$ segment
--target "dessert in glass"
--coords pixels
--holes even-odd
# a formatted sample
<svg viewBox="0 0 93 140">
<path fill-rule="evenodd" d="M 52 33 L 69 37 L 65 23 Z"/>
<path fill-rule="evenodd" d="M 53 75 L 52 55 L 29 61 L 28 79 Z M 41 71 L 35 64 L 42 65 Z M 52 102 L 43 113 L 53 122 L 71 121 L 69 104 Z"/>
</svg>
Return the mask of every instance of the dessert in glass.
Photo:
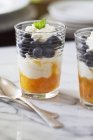
<svg viewBox="0 0 93 140">
<path fill-rule="evenodd" d="M 47 21 L 44 19 L 42 20 L 28 21 L 20 23 L 15 26 L 16 34 L 16 40 L 18 56 L 18 63 L 20 79 L 19 78 L 20 84 L 20 86 L 24 95 L 30 97 L 42 99 L 49 98 L 56 96 L 58 94 L 59 84 L 60 84 L 61 68 L 62 55 L 65 39 L 65 25 L 61 23 L 52 21 Z"/>
<path fill-rule="evenodd" d="M 91 108 L 93 107 L 93 29 L 91 26 L 90 28 L 86 28 L 82 29 L 76 31 L 75 35 L 75 39 L 77 48 L 77 57 L 78 61 L 79 79 L 80 95 L 81 103 L 86 106 L 86 107 Z"/>
</svg>

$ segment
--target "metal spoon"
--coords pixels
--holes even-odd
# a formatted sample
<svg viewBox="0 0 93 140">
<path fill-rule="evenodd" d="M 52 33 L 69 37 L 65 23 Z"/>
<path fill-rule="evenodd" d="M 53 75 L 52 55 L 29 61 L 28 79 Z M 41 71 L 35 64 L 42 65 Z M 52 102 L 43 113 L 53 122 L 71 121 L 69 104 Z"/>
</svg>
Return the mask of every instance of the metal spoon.
<svg viewBox="0 0 93 140">
<path fill-rule="evenodd" d="M 63 124 L 57 120 L 50 116 L 50 114 L 53 115 L 57 116 L 57 114 L 55 113 L 51 113 L 46 111 L 42 109 L 41 109 L 33 104 L 34 103 L 29 102 L 24 98 L 22 97 L 22 93 L 20 89 L 10 81 L 4 78 L 0 77 L 0 88 L 6 96 L 11 98 L 12 99 L 18 99 L 22 101 L 35 111 L 48 125 L 55 128 L 59 128 L 63 127 Z"/>
</svg>

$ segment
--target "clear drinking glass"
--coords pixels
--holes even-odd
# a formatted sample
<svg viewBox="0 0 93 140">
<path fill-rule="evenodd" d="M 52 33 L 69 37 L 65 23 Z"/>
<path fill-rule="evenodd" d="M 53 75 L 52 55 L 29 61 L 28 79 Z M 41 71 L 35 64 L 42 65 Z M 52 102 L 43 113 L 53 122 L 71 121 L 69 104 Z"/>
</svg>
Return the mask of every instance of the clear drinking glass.
<svg viewBox="0 0 93 140">
<path fill-rule="evenodd" d="M 59 86 L 60 82 L 61 70 L 61 65 L 62 55 L 65 39 L 65 25 L 61 23 L 52 21 L 47 21 L 47 24 L 51 25 L 55 27 L 56 31 L 50 32 L 52 31 L 48 31 L 44 33 L 42 32 L 35 32 L 34 36 L 36 36 L 36 38 L 43 36 L 43 38 L 49 36 L 46 41 L 41 42 L 37 40 L 33 40 L 32 35 L 32 33 L 29 33 L 25 31 L 25 29 L 27 26 L 31 26 L 35 21 L 27 21 L 18 24 L 15 26 L 16 34 L 16 41 L 18 56 L 18 63 L 20 80 L 20 86 L 24 95 L 29 97 L 38 98 L 42 99 L 49 98 L 56 96 L 58 93 Z"/>
<path fill-rule="evenodd" d="M 93 38 L 92 36 L 92 41 L 90 37 L 92 30 L 93 32 L 93 28 L 91 26 L 90 28 L 86 28 L 78 30 L 75 33 L 75 38 L 77 51 L 78 67 L 79 84 L 80 92 L 80 97 L 81 103 L 87 107 L 91 108 L 92 106 L 93 108 L 93 48 L 92 50 L 93 42 Z"/>
</svg>

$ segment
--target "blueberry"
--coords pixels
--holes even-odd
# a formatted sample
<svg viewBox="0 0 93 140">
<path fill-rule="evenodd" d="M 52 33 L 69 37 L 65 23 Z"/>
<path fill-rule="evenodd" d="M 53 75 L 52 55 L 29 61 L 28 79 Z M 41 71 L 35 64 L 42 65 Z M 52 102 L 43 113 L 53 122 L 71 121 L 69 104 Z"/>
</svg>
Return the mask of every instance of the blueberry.
<svg viewBox="0 0 93 140">
<path fill-rule="evenodd" d="M 86 55 L 93 57 L 93 51 L 89 51 L 85 53 L 87 54 Z"/>
<path fill-rule="evenodd" d="M 83 44 L 78 44 L 77 49 L 77 51 L 81 53 L 82 55 L 86 53 L 86 51 L 89 47 L 88 46 L 84 44 L 82 45 Z"/>
<path fill-rule="evenodd" d="M 93 52 L 91 51 L 87 52 L 86 53 L 82 55 L 81 53 L 78 53 L 78 58 L 79 60 L 84 62 L 88 67 L 93 67 Z"/>
<path fill-rule="evenodd" d="M 18 44 L 19 49 L 20 48 L 24 47 L 29 48 L 31 45 L 31 40 L 28 38 L 23 38 Z"/>
<path fill-rule="evenodd" d="M 53 45 L 50 47 L 55 47 L 59 45 L 62 45 L 62 43 L 60 39 L 56 36 L 53 36 L 49 38 L 46 42 L 47 45 Z"/>
<path fill-rule="evenodd" d="M 83 54 L 82 55 L 86 53 L 86 50 L 78 49 L 77 49 L 79 53 Z"/>
<path fill-rule="evenodd" d="M 24 33 L 23 37 L 27 38 L 31 38 L 31 35 L 27 33 Z"/>
<path fill-rule="evenodd" d="M 86 40 L 84 39 L 82 39 L 80 43 L 83 45 L 86 45 Z"/>
<path fill-rule="evenodd" d="M 83 39 L 87 39 L 87 36 L 83 35 L 82 37 Z"/>
<path fill-rule="evenodd" d="M 31 57 L 33 53 L 33 49 L 35 48 L 31 47 L 30 48 L 28 51 L 28 53 Z"/>
<path fill-rule="evenodd" d="M 26 55 L 22 53 L 20 53 L 21 56 L 25 58 L 26 58 Z"/>
<path fill-rule="evenodd" d="M 93 52 L 91 51 L 86 53 L 85 52 L 84 57 L 87 59 L 85 60 L 92 61 L 93 61 Z"/>
<path fill-rule="evenodd" d="M 25 54 L 27 53 L 27 51 L 19 50 L 20 53 Z"/>
<path fill-rule="evenodd" d="M 18 43 L 17 47 L 18 46 L 20 48 L 22 48 L 22 43 Z"/>
<path fill-rule="evenodd" d="M 82 54 L 82 55 L 86 53 L 86 49 L 82 48 L 84 49 L 78 48 L 77 47 L 77 51 Z"/>
<path fill-rule="evenodd" d="M 51 37 L 47 40 L 51 42 L 52 40 L 52 43 L 58 42 L 56 43 L 60 42 L 59 38 L 57 36 L 53 36 Z"/>
<path fill-rule="evenodd" d="M 23 34 L 24 33 L 20 32 L 16 35 L 18 35 L 18 38 L 22 39 L 23 38 Z"/>
<path fill-rule="evenodd" d="M 24 44 L 29 44 L 30 43 L 30 39 L 28 38 L 23 38 L 21 43 Z"/>
<path fill-rule="evenodd" d="M 83 45 L 84 50 L 85 49 L 88 49 L 89 48 L 88 45 Z"/>
<path fill-rule="evenodd" d="M 33 41 L 33 38 L 31 38 L 31 35 L 26 33 L 23 35 L 24 38 L 30 40 L 28 41 Z"/>
<path fill-rule="evenodd" d="M 20 50 L 19 51 L 20 55 L 25 58 L 27 56 L 25 54 L 28 52 Z"/>
<path fill-rule="evenodd" d="M 31 44 L 32 47 L 36 48 L 37 47 L 41 47 L 42 43 L 37 41 L 32 41 Z"/>
<path fill-rule="evenodd" d="M 30 49 L 29 48 L 23 47 L 19 50 L 22 51 L 26 52 Z"/>
<path fill-rule="evenodd" d="M 77 56 L 78 59 L 83 62 L 86 62 L 86 60 L 85 56 L 80 53 L 78 53 Z"/>
<path fill-rule="evenodd" d="M 88 61 L 87 59 L 86 64 L 88 67 L 93 67 L 93 61 Z"/>
<path fill-rule="evenodd" d="M 18 43 L 18 46 L 20 49 L 25 48 L 29 48 L 30 46 L 30 44 L 26 44 Z"/>
<path fill-rule="evenodd" d="M 42 56 L 42 51 L 43 53 L 42 48 L 38 47 L 36 48 L 34 48 L 33 51 L 33 56 L 36 58 L 41 58 Z"/>
<path fill-rule="evenodd" d="M 78 44 L 77 49 L 83 51 L 81 50 L 86 51 L 86 49 L 90 48 L 86 45 Z"/>
<path fill-rule="evenodd" d="M 53 49 L 47 48 L 43 50 L 43 56 L 49 58 L 53 57 L 55 55 L 55 51 Z"/>
</svg>

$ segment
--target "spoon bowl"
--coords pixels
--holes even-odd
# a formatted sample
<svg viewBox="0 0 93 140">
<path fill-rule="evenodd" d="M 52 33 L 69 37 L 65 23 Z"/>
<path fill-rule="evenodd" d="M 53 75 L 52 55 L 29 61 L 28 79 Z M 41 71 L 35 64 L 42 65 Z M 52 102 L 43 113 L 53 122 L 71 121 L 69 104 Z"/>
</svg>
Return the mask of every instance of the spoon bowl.
<svg viewBox="0 0 93 140">
<path fill-rule="evenodd" d="M 3 92 L 4 95 L 14 99 L 20 98 L 22 95 L 22 93 L 20 89 L 18 88 L 17 87 L 17 86 L 7 79 L 3 78 L 0 78 L 0 87 Z"/>
</svg>

